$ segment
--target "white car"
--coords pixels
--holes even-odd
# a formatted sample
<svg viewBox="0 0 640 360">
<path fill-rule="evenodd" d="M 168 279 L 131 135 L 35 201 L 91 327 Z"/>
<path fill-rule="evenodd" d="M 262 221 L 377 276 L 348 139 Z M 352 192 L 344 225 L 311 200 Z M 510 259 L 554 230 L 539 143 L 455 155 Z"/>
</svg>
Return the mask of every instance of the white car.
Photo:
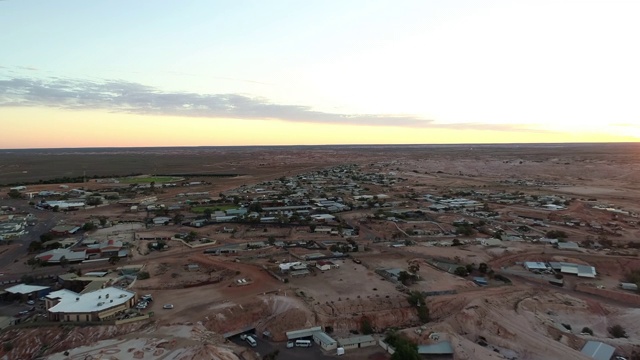
<svg viewBox="0 0 640 360">
<path fill-rule="evenodd" d="M 28 305 L 33 305 L 36 303 L 32 300 L 29 300 L 25 303 Z"/>
<path fill-rule="evenodd" d="M 172 304 L 165 304 L 163 307 L 163 309 L 173 309 L 174 307 L 174 305 Z"/>
</svg>

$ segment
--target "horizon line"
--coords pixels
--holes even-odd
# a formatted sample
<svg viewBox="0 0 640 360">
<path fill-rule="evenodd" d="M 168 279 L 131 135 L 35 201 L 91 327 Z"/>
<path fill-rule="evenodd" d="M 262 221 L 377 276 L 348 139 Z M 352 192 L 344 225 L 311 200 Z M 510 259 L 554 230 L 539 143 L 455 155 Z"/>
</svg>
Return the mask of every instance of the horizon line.
<svg viewBox="0 0 640 360">
<path fill-rule="evenodd" d="M 533 145 L 601 145 L 624 144 L 638 144 L 640 141 L 600 142 L 582 142 L 578 141 L 570 142 L 525 142 L 503 143 L 433 143 L 391 144 L 347 144 L 268 144 L 238 145 L 188 145 L 132 146 L 117 146 L 73 147 L 11 148 L 0 148 L 0 151 L 42 150 L 77 150 L 100 149 L 155 149 L 178 148 L 235 148 L 268 147 L 366 147 L 372 147 L 393 146 L 397 147 L 408 146 L 510 146 Z"/>
</svg>

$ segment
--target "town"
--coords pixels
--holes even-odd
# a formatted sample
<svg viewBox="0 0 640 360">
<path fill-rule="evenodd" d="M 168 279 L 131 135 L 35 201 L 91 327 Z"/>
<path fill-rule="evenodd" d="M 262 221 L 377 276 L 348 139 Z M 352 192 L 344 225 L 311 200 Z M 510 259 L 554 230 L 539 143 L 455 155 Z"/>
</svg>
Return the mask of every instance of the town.
<svg viewBox="0 0 640 360">
<path fill-rule="evenodd" d="M 504 154 L 489 147 L 465 160 L 464 149 L 432 150 L 399 147 L 390 153 L 370 154 L 368 149 L 343 149 L 322 163 L 323 148 L 302 150 L 270 150 L 288 159 L 275 167 L 267 164 L 272 153 L 230 165 L 236 169 L 224 174 L 162 173 L 116 176 L 80 176 L 72 181 L 16 181 L 3 185 L 0 213 L 1 351 L 11 359 L 41 358 L 69 359 L 87 355 L 123 358 L 318 359 L 334 358 L 373 359 L 423 358 L 428 359 L 638 359 L 636 307 L 640 305 L 639 208 L 633 179 L 607 180 L 622 172 L 615 163 L 625 150 L 593 151 L 574 157 L 532 147 L 525 152 Z M 585 172 L 592 161 L 609 160 L 600 171 Z M 229 163 L 226 155 L 209 154 Z M 246 173 L 234 173 L 242 162 Z"/>
</svg>

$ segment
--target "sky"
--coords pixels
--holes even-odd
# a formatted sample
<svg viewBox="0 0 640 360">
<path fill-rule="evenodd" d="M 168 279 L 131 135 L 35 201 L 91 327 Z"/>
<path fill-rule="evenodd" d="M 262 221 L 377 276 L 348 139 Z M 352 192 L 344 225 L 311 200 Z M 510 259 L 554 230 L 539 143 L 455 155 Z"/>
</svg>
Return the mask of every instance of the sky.
<svg viewBox="0 0 640 360">
<path fill-rule="evenodd" d="M 640 1 L 601 1 L 535 0 L 527 1 L 291 0 L 197 0 L 121 0 L 99 1 L 73 0 L 0 0 L 0 130 L 0 149 L 19 148 L 340 144 L 536 143 L 541 142 L 611 142 L 640 140 L 640 51 Z"/>
</svg>

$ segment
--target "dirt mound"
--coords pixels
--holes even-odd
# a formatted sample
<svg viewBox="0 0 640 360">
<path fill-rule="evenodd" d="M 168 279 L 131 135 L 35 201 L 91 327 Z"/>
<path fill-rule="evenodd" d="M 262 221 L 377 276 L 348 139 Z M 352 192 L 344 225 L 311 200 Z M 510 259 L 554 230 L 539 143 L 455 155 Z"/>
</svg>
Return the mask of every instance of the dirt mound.
<svg viewBox="0 0 640 360">
<path fill-rule="evenodd" d="M 315 325 L 313 314 L 300 302 L 295 298 L 283 296 L 268 295 L 259 297 L 252 301 L 241 304 L 227 303 L 215 305 L 209 309 L 209 313 L 202 323 L 206 329 L 220 334 L 241 329 L 250 326 L 255 326 L 259 332 L 266 330 L 270 331 L 275 341 L 286 340 L 285 332 L 296 329 Z"/>
</svg>

